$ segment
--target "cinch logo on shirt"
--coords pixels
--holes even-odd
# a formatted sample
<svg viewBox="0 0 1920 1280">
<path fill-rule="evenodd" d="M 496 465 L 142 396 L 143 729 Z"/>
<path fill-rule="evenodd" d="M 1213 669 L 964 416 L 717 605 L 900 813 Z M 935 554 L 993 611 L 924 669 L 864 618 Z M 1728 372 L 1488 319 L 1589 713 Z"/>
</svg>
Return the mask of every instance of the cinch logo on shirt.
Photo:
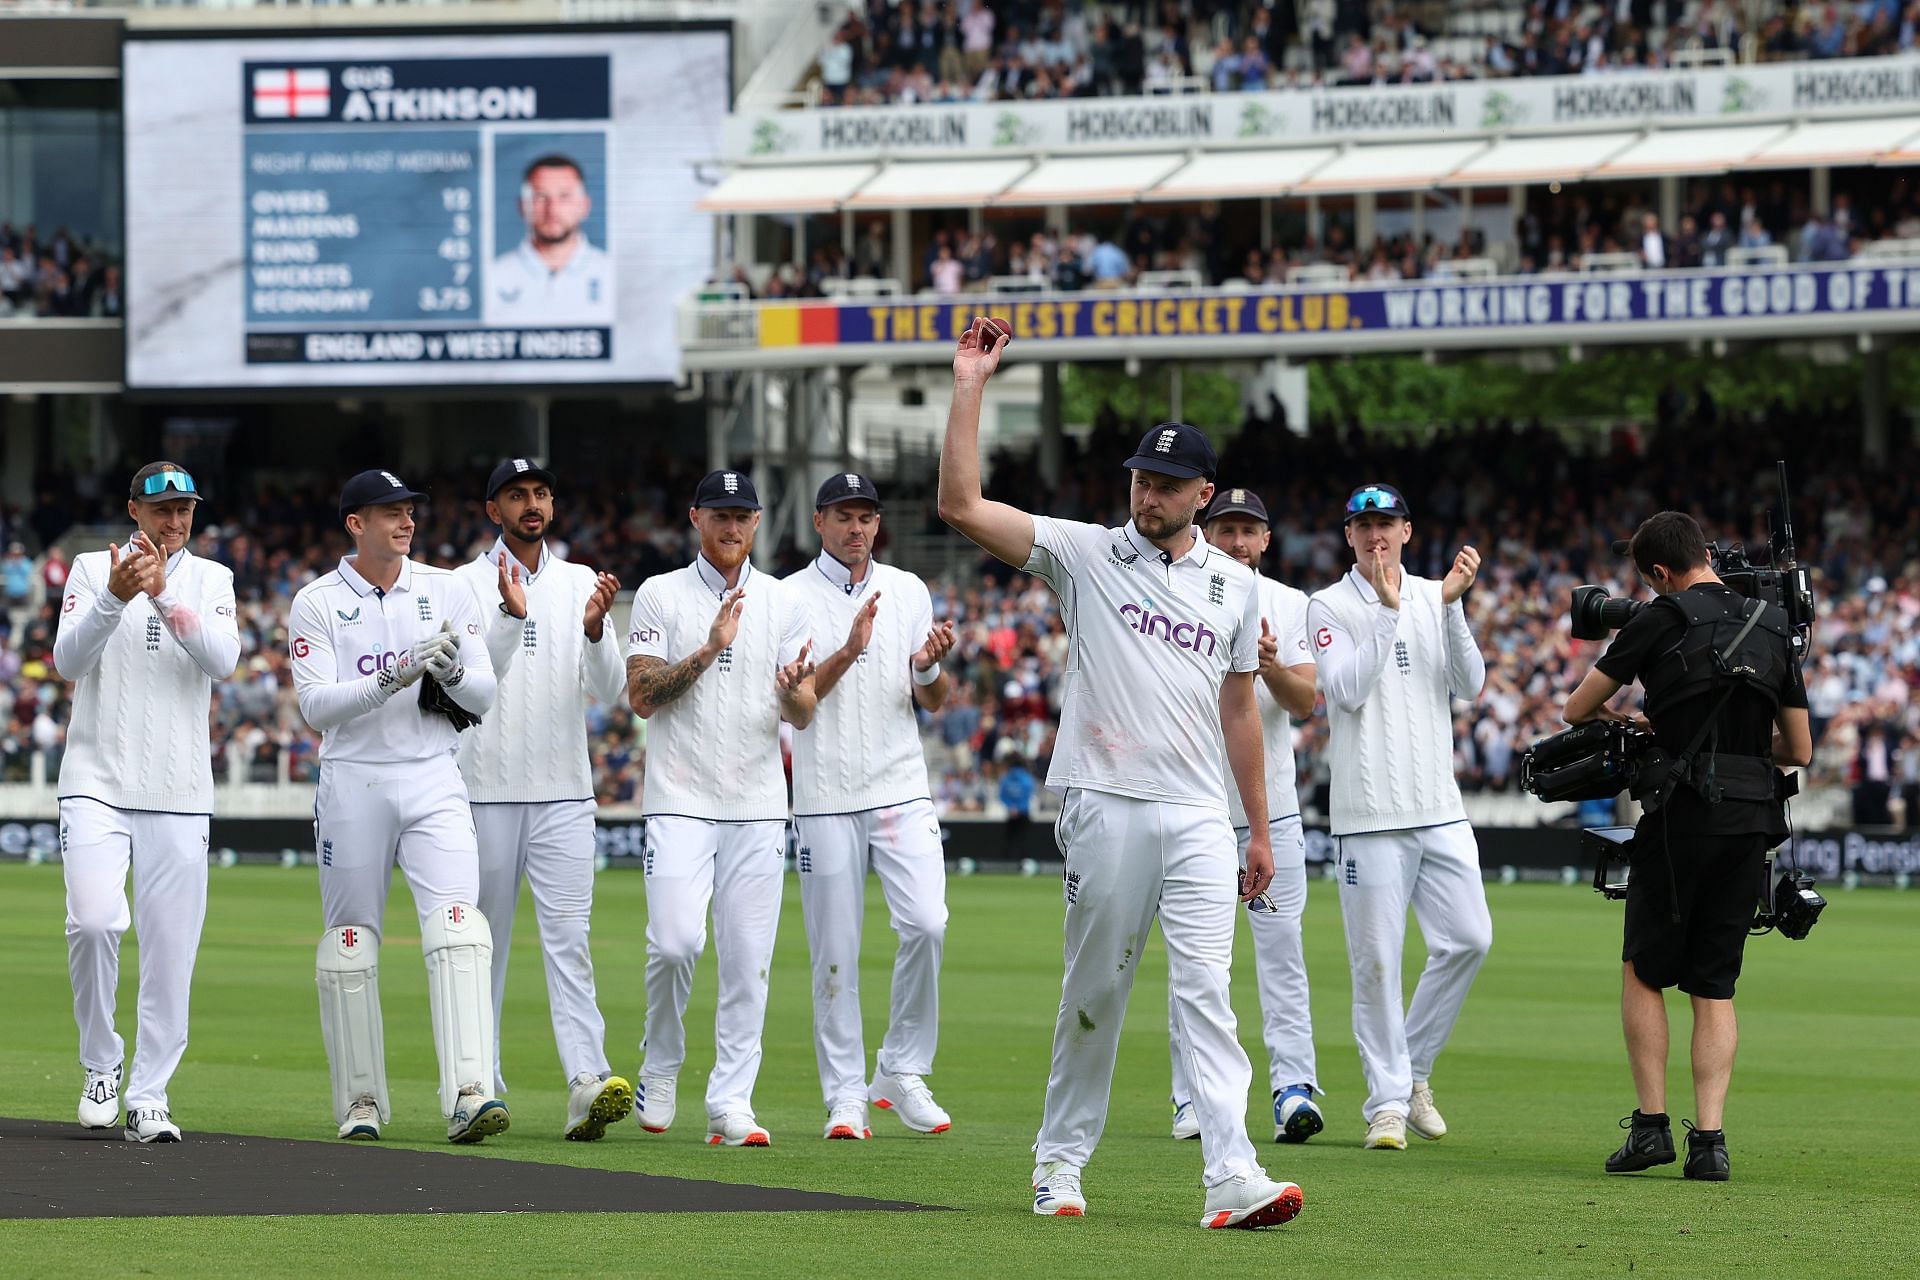
<svg viewBox="0 0 1920 1280">
<path fill-rule="evenodd" d="M 1214 656 L 1217 648 L 1218 635 L 1203 623 L 1177 621 L 1166 615 L 1130 602 L 1120 607 L 1120 612 L 1131 628 L 1144 635 L 1155 636 L 1180 648 L 1198 652 L 1204 643 L 1207 656 Z"/>
<path fill-rule="evenodd" d="M 391 668 L 396 657 L 396 651 L 377 651 L 373 653 L 361 656 L 356 662 L 356 668 L 361 675 L 369 675 Z"/>
</svg>

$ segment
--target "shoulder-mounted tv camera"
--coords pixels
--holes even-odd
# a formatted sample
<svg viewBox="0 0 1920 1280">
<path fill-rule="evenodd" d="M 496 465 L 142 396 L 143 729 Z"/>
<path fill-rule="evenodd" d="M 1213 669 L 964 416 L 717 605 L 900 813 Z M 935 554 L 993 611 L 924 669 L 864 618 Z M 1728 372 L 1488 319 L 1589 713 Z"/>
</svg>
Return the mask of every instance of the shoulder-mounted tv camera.
<svg viewBox="0 0 1920 1280">
<path fill-rule="evenodd" d="M 1775 511 L 1769 513 L 1769 541 L 1760 553 L 1752 553 L 1740 542 L 1708 542 L 1707 548 L 1712 569 L 1726 586 L 1743 596 L 1781 608 L 1790 620 L 1795 660 L 1805 658 L 1815 617 L 1815 603 L 1808 572 L 1797 564 L 1788 498 L 1786 464 L 1778 462 L 1779 498 Z M 1600 641 L 1648 606 L 1648 601 L 1609 597 L 1601 585 L 1584 585 L 1573 588 L 1570 627 L 1574 639 Z M 1631 549 L 1631 541 L 1614 541 L 1613 552 L 1625 556 Z"/>
</svg>

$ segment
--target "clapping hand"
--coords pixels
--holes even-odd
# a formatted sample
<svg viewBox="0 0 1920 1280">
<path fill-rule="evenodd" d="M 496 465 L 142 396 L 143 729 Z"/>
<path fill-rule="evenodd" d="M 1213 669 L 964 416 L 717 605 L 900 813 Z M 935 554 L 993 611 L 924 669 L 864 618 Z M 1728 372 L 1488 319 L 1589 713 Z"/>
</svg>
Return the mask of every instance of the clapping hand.
<svg viewBox="0 0 1920 1280">
<path fill-rule="evenodd" d="M 1444 604 L 1451 604 L 1461 599 L 1475 580 L 1481 563 L 1481 556 L 1472 545 L 1462 547 L 1442 584 L 1442 596 Z"/>
<path fill-rule="evenodd" d="M 815 672 L 815 664 L 809 660 L 811 640 L 803 644 L 795 660 L 779 669 L 776 676 L 777 688 L 782 695 L 790 694 L 798 690 Z"/>
</svg>

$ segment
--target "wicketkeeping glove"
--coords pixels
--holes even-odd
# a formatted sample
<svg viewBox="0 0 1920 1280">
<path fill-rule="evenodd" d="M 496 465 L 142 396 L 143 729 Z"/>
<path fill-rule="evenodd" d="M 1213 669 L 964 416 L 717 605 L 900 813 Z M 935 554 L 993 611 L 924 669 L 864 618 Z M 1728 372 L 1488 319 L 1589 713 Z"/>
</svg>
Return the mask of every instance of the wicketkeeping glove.
<svg viewBox="0 0 1920 1280">
<path fill-rule="evenodd" d="M 421 681 L 419 700 L 420 709 L 426 713 L 443 715 L 449 720 L 458 733 L 482 722 L 481 717 L 463 708 L 447 693 L 446 687 L 429 671 Z"/>
<path fill-rule="evenodd" d="M 420 680 L 426 673 L 428 659 L 443 652 L 453 642 L 453 638 L 442 632 L 417 642 L 408 649 L 398 654 L 392 666 L 380 673 L 380 682 L 394 693 Z"/>
</svg>

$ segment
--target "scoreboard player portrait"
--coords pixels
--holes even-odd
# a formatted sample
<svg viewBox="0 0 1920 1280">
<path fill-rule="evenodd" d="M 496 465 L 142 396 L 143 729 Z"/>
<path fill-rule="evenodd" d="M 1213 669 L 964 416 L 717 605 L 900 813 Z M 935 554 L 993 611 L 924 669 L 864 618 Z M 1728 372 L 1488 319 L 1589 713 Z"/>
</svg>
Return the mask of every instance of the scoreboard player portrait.
<svg viewBox="0 0 1920 1280">
<path fill-rule="evenodd" d="M 519 168 L 515 207 L 520 225 L 520 239 L 489 263 L 485 285 L 485 317 L 489 323 L 567 325 L 612 323 L 614 316 L 613 264 L 610 255 L 590 238 L 589 228 L 604 225 L 604 215 L 595 219 L 596 203 L 587 174 L 604 166 L 581 152 L 583 146 L 602 153 L 605 145 L 598 135 L 500 139 L 496 147 L 496 182 L 508 181 L 510 156 L 530 143 L 545 148 Z M 496 243 L 505 242 L 515 225 L 504 216 L 496 221 Z"/>
</svg>

